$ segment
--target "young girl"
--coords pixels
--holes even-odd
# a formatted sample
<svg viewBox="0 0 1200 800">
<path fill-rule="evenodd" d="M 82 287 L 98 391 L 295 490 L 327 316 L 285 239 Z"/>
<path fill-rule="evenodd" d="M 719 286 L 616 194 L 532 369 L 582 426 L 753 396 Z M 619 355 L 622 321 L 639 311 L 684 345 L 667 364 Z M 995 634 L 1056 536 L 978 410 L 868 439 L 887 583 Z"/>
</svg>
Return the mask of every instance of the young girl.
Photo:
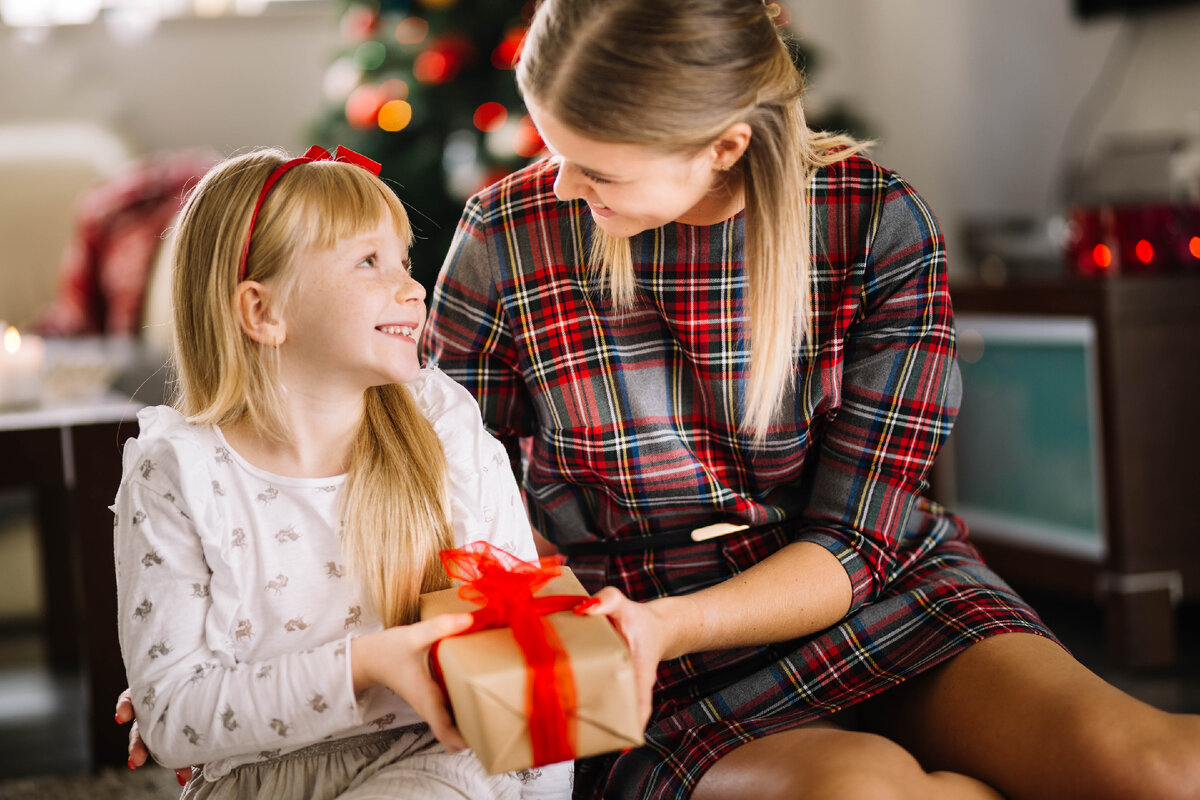
<svg viewBox="0 0 1200 800">
<path fill-rule="evenodd" d="M 125 449 L 123 479 L 115 502 L 119 635 L 141 736 L 159 762 L 171 767 L 200 764 L 182 794 L 186 798 L 316 797 L 471 798 L 562 797 L 569 793 L 570 765 L 489 777 L 463 743 L 425 666 L 429 644 L 468 625 L 469 614 L 415 622 L 417 595 L 448 585 L 437 551 L 473 540 L 487 540 L 528 560 L 537 556 L 504 448 L 485 432 L 472 396 L 441 373 L 419 368 L 416 339 L 425 321 L 424 290 L 408 273 L 408 219 L 396 196 L 377 177 L 378 165 L 339 147 L 336 158 L 315 147 L 299 159 L 269 149 L 229 159 L 204 176 L 186 205 L 178 232 L 174 282 L 179 398 L 174 407 L 147 408 L 139 414 L 140 434 Z"/>
</svg>

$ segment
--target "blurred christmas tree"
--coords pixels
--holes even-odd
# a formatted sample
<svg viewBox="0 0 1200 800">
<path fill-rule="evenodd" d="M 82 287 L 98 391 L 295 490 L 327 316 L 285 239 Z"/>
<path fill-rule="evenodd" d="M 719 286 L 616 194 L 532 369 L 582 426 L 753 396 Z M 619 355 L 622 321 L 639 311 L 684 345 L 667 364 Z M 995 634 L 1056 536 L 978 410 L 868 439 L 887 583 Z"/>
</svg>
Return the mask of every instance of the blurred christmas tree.
<svg viewBox="0 0 1200 800">
<path fill-rule="evenodd" d="M 417 236 L 411 253 L 415 276 L 430 288 L 448 247 L 464 202 L 470 194 L 525 164 L 543 148 L 518 94 L 512 67 L 537 0 L 340 0 L 338 9 L 343 46 L 326 73 L 324 90 L 330 103 L 313 127 L 312 139 L 327 146 L 342 144 L 382 163 L 382 177 L 392 183 L 409 210 Z M 832 103 L 808 119 L 813 127 L 843 130 L 862 136 L 866 126 L 844 105 Z M 809 45 L 796 42 L 792 52 L 798 67 L 812 77 L 815 54 Z M 786 6 L 777 4 L 776 24 L 791 26 Z"/>
<path fill-rule="evenodd" d="M 526 163 L 543 148 L 517 92 L 512 67 L 534 3 L 511 0 L 341 0 L 339 11 L 343 46 L 326 73 L 324 91 L 330 103 L 314 127 L 313 140 L 328 144 L 342 144 L 382 163 L 382 177 L 393 185 L 409 210 L 417 236 L 411 254 L 416 278 L 431 287 L 467 196 Z"/>
</svg>

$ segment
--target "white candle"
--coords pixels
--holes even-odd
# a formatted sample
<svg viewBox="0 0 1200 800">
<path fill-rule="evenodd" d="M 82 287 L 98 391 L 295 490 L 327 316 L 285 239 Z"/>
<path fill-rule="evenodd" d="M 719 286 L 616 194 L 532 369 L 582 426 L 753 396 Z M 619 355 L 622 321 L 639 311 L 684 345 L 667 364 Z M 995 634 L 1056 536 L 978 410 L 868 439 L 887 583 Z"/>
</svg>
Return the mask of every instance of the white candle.
<svg viewBox="0 0 1200 800">
<path fill-rule="evenodd" d="M 3 340 L 0 344 L 0 408 L 7 408 L 33 405 L 40 401 L 41 394 L 41 379 L 45 357 L 44 343 L 41 338 L 29 335 L 22 336 L 16 328 L 0 324 L 3 329 Z"/>
</svg>

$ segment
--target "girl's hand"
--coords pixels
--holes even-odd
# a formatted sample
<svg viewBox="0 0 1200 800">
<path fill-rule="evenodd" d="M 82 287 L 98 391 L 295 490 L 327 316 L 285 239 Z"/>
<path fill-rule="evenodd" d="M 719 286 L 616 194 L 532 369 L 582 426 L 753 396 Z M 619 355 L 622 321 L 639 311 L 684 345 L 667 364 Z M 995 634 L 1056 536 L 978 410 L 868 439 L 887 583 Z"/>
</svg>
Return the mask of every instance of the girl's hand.
<svg viewBox="0 0 1200 800">
<path fill-rule="evenodd" d="M 652 706 L 652 694 L 657 675 L 658 665 L 663 659 L 683 654 L 674 651 L 677 646 L 675 632 L 683 620 L 667 618 L 667 604 L 683 598 L 665 598 L 644 603 L 632 601 L 615 587 L 606 587 L 576 607 L 576 613 L 607 615 L 630 648 L 634 668 L 638 715 L 642 728 L 649 722 Z"/>
<path fill-rule="evenodd" d="M 356 694 L 374 685 L 384 685 L 409 703 L 430 726 L 432 732 L 448 751 L 455 752 L 466 748 L 467 744 L 452 721 L 445 696 L 432 677 L 428 665 L 429 649 L 434 642 L 467 629 L 472 623 L 472 615 L 463 613 L 442 615 L 408 625 L 398 626 L 351 639 L 351 666 Z"/>
<path fill-rule="evenodd" d="M 125 724 L 132 721 L 129 736 L 128 752 L 129 758 L 127 763 L 131 770 L 143 766 L 149 758 L 149 753 L 140 735 L 138 723 L 134 717 L 134 710 L 132 705 L 130 688 L 126 688 L 118 697 L 115 714 L 115 721 L 119 724 Z M 185 785 L 192 775 L 192 770 L 189 766 L 175 770 L 177 779 L 181 786 Z"/>
</svg>

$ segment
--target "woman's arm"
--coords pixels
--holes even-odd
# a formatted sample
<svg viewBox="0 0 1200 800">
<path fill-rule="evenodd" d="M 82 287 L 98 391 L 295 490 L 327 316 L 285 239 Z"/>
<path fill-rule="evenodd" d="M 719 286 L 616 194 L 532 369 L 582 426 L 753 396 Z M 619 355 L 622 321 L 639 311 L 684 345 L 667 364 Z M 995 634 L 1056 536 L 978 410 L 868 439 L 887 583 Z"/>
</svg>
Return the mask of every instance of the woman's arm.
<svg viewBox="0 0 1200 800">
<path fill-rule="evenodd" d="M 878 190 L 879 213 L 858 298 L 857 320 L 845 334 L 841 408 L 810 456 L 818 460 L 795 541 L 742 573 L 694 594 L 633 604 L 613 588 L 600 591 L 594 613 L 610 613 L 633 649 L 646 712 L 657 661 L 692 652 L 774 642 L 812 634 L 840 621 L 852 610 L 874 599 L 899 568 L 897 554 L 912 509 L 925 485 L 925 475 L 955 419 L 958 387 L 951 313 L 940 233 L 925 204 L 898 177 L 881 175 Z"/>
</svg>

